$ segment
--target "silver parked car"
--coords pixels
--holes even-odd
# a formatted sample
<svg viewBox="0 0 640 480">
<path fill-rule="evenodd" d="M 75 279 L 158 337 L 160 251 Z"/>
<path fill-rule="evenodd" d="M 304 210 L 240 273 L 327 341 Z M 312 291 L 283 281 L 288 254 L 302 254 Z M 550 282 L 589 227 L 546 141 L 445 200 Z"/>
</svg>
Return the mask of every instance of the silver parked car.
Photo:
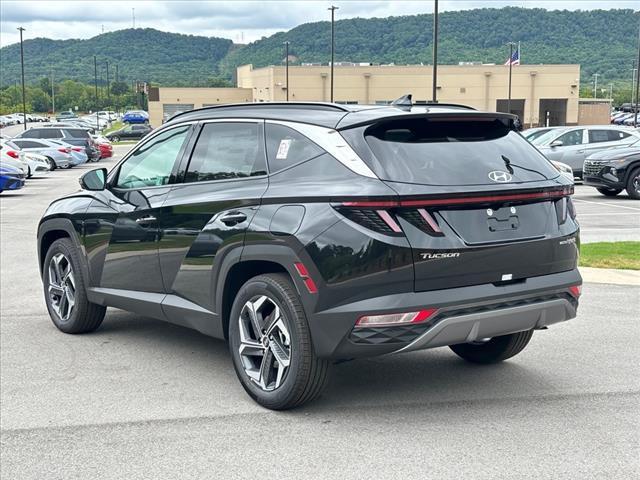
<svg viewBox="0 0 640 480">
<path fill-rule="evenodd" d="M 68 168 L 76 164 L 71 154 L 70 150 L 71 146 L 67 145 L 58 144 L 46 139 L 24 138 L 13 138 L 6 143 L 18 150 L 26 152 L 39 154 L 46 157 L 52 171 L 56 168 Z"/>
<path fill-rule="evenodd" d="M 548 159 L 565 163 L 571 167 L 576 177 L 582 178 L 583 164 L 585 159 L 591 154 L 612 148 L 623 147 L 635 142 L 640 138 L 637 133 L 628 128 L 605 125 L 606 126 L 582 126 L 558 128 L 545 133 L 531 141 Z"/>
</svg>

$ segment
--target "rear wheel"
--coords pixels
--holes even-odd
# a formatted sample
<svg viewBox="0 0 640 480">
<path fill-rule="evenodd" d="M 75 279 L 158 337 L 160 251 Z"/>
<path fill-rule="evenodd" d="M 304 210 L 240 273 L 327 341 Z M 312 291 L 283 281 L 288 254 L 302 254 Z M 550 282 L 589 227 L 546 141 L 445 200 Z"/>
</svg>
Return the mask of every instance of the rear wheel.
<svg viewBox="0 0 640 480">
<path fill-rule="evenodd" d="M 289 278 L 282 274 L 268 274 L 254 277 L 241 288 L 234 301 L 229 322 L 229 342 L 235 370 L 244 389 L 257 403 L 269 409 L 280 410 L 294 408 L 314 399 L 319 395 L 327 383 L 329 367 L 329 361 L 317 358 L 314 352 L 309 329 L 304 310 L 296 291 Z"/>
<path fill-rule="evenodd" d="M 640 168 L 635 168 L 630 174 L 627 181 L 626 190 L 630 197 L 637 200 L 640 199 Z"/>
<path fill-rule="evenodd" d="M 521 352 L 528 345 L 534 330 L 530 330 L 492 338 L 485 342 L 459 344 L 450 346 L 451 350 L 466 361 L 483 364 L 496 363 L 512 357 Z"/>
<path fill-rule="evenodd" d="M 85 284 L 81 268 L 81 260 L 73 243 L 67 238 L 62 238 L 54 242 L 49 249 L 45 258 L 43 272 L 43 281 L 46 305 L 52 320 L 58 329 L 66 333 L 83 333 L 92 331 L 98 328 L 102 322 L 106 311 L 106 307 L 89 302 L 86 295 Z"/>
<path fill-rule="evenodd" d="M 612 189 L 599 187 L 598 186 L 597 191 L 603 195 L 608 196 L 615 196 L 619 194 L 622 190 L 623 189 Z"/>
</svg>

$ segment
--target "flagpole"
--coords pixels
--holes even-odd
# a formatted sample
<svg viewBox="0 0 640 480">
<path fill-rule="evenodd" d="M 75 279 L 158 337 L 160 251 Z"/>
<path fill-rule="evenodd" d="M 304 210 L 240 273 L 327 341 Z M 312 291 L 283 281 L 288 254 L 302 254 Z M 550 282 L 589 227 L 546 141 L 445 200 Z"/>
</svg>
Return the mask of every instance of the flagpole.
<svg viewBox="0 0 640 480">
<path fill-rule="evenodd" d="M 507 109 L 508 113 L 511 113 L 511 102 L 512 82 L 512 71 L 513 59 L 512 61 L 513 53 L 513 48 L 514 44 L 513 42 L 509 42 L 510 51 L 509 58 L 509 68 L 508 91 L 508 100 Z"/>
</svg>

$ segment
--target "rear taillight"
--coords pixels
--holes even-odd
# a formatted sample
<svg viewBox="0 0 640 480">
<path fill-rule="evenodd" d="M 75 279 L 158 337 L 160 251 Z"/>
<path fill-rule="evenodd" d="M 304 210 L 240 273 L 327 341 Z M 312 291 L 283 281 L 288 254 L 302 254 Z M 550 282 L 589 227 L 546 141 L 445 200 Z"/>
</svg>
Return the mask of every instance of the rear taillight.
<svg viewBox="0 0 640 480">
<path fill-rule="evenodd" d="M 577 299 L 581 296 L 582 286 L 583 285 L 575 285 L 568 288 L 569 292 L 573 297 Z"/>
<path fill-rule="evenodd" d="M 309 293 L 314 294 L 318 292 L 318 288 L 313 280 L 310 276 L 308 271 L 305 265 L 300 262 L 295 262 L 294 266 L 298 274 L 303 281 Z"/>
<path fill-rule="evenodd" d="M 13 150 L 9 150 L 5 153 L 7 153 L 7 155 L 15 159 L 18 159 L 19 157 L 19 153 Z"/>
<path fill-rule="evenodd" d="M 392 326 L 421 323 L 433 317 L 437 313 L 438 309 L 434 308 L 427 308 L 419 311 L 400 313 L 393 313 L 378 315 L 367 315 L 359 318 L 356 323 L 356 327 L 367 327 Z"/>
</svg>

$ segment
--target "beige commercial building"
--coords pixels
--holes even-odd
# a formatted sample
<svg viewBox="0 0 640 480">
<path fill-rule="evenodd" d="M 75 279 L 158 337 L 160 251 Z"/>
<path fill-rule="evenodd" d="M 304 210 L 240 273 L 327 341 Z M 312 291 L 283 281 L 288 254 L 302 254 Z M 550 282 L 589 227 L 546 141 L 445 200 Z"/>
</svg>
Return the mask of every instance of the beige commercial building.
<svg viewBox="0 0 640 480">
<path fill-rule="evenodd" d="M 521 65 L 513 67 L 511 111 L 519 116 L 525 126 L 578 124 L 578 112 L 580 65 Z M 384 104 L 411 92 L 414 103 L 424 103 L 431 99 L 432 83 L 432 67 L 419 65 L 402 66 L 398 65 L 337 64 L 334 69 L 334 100 L 339 103 L 354 104 Z M 151 124 L 158 125 L 169 112 L 210 104 L 248 101 L 253 102 L 287 101 L 285 66 L 274 66 L 255 68 L 251 65 L 237 67 L 237 88 L 187 88 L 183 89 L 161 88 L 155 93 L 156 101 L 152 101 L 154 88 L 149 92 Z M 481 110 L 496 111 L 507 111 L 508 87 L 508 67 L 502 65 L 467 64 L 438 66 L 438 102 L 465 104 Z M 289 66 L 289 101 L 330 101 L 330 67 L 325 65 Z"/>
</svg>

